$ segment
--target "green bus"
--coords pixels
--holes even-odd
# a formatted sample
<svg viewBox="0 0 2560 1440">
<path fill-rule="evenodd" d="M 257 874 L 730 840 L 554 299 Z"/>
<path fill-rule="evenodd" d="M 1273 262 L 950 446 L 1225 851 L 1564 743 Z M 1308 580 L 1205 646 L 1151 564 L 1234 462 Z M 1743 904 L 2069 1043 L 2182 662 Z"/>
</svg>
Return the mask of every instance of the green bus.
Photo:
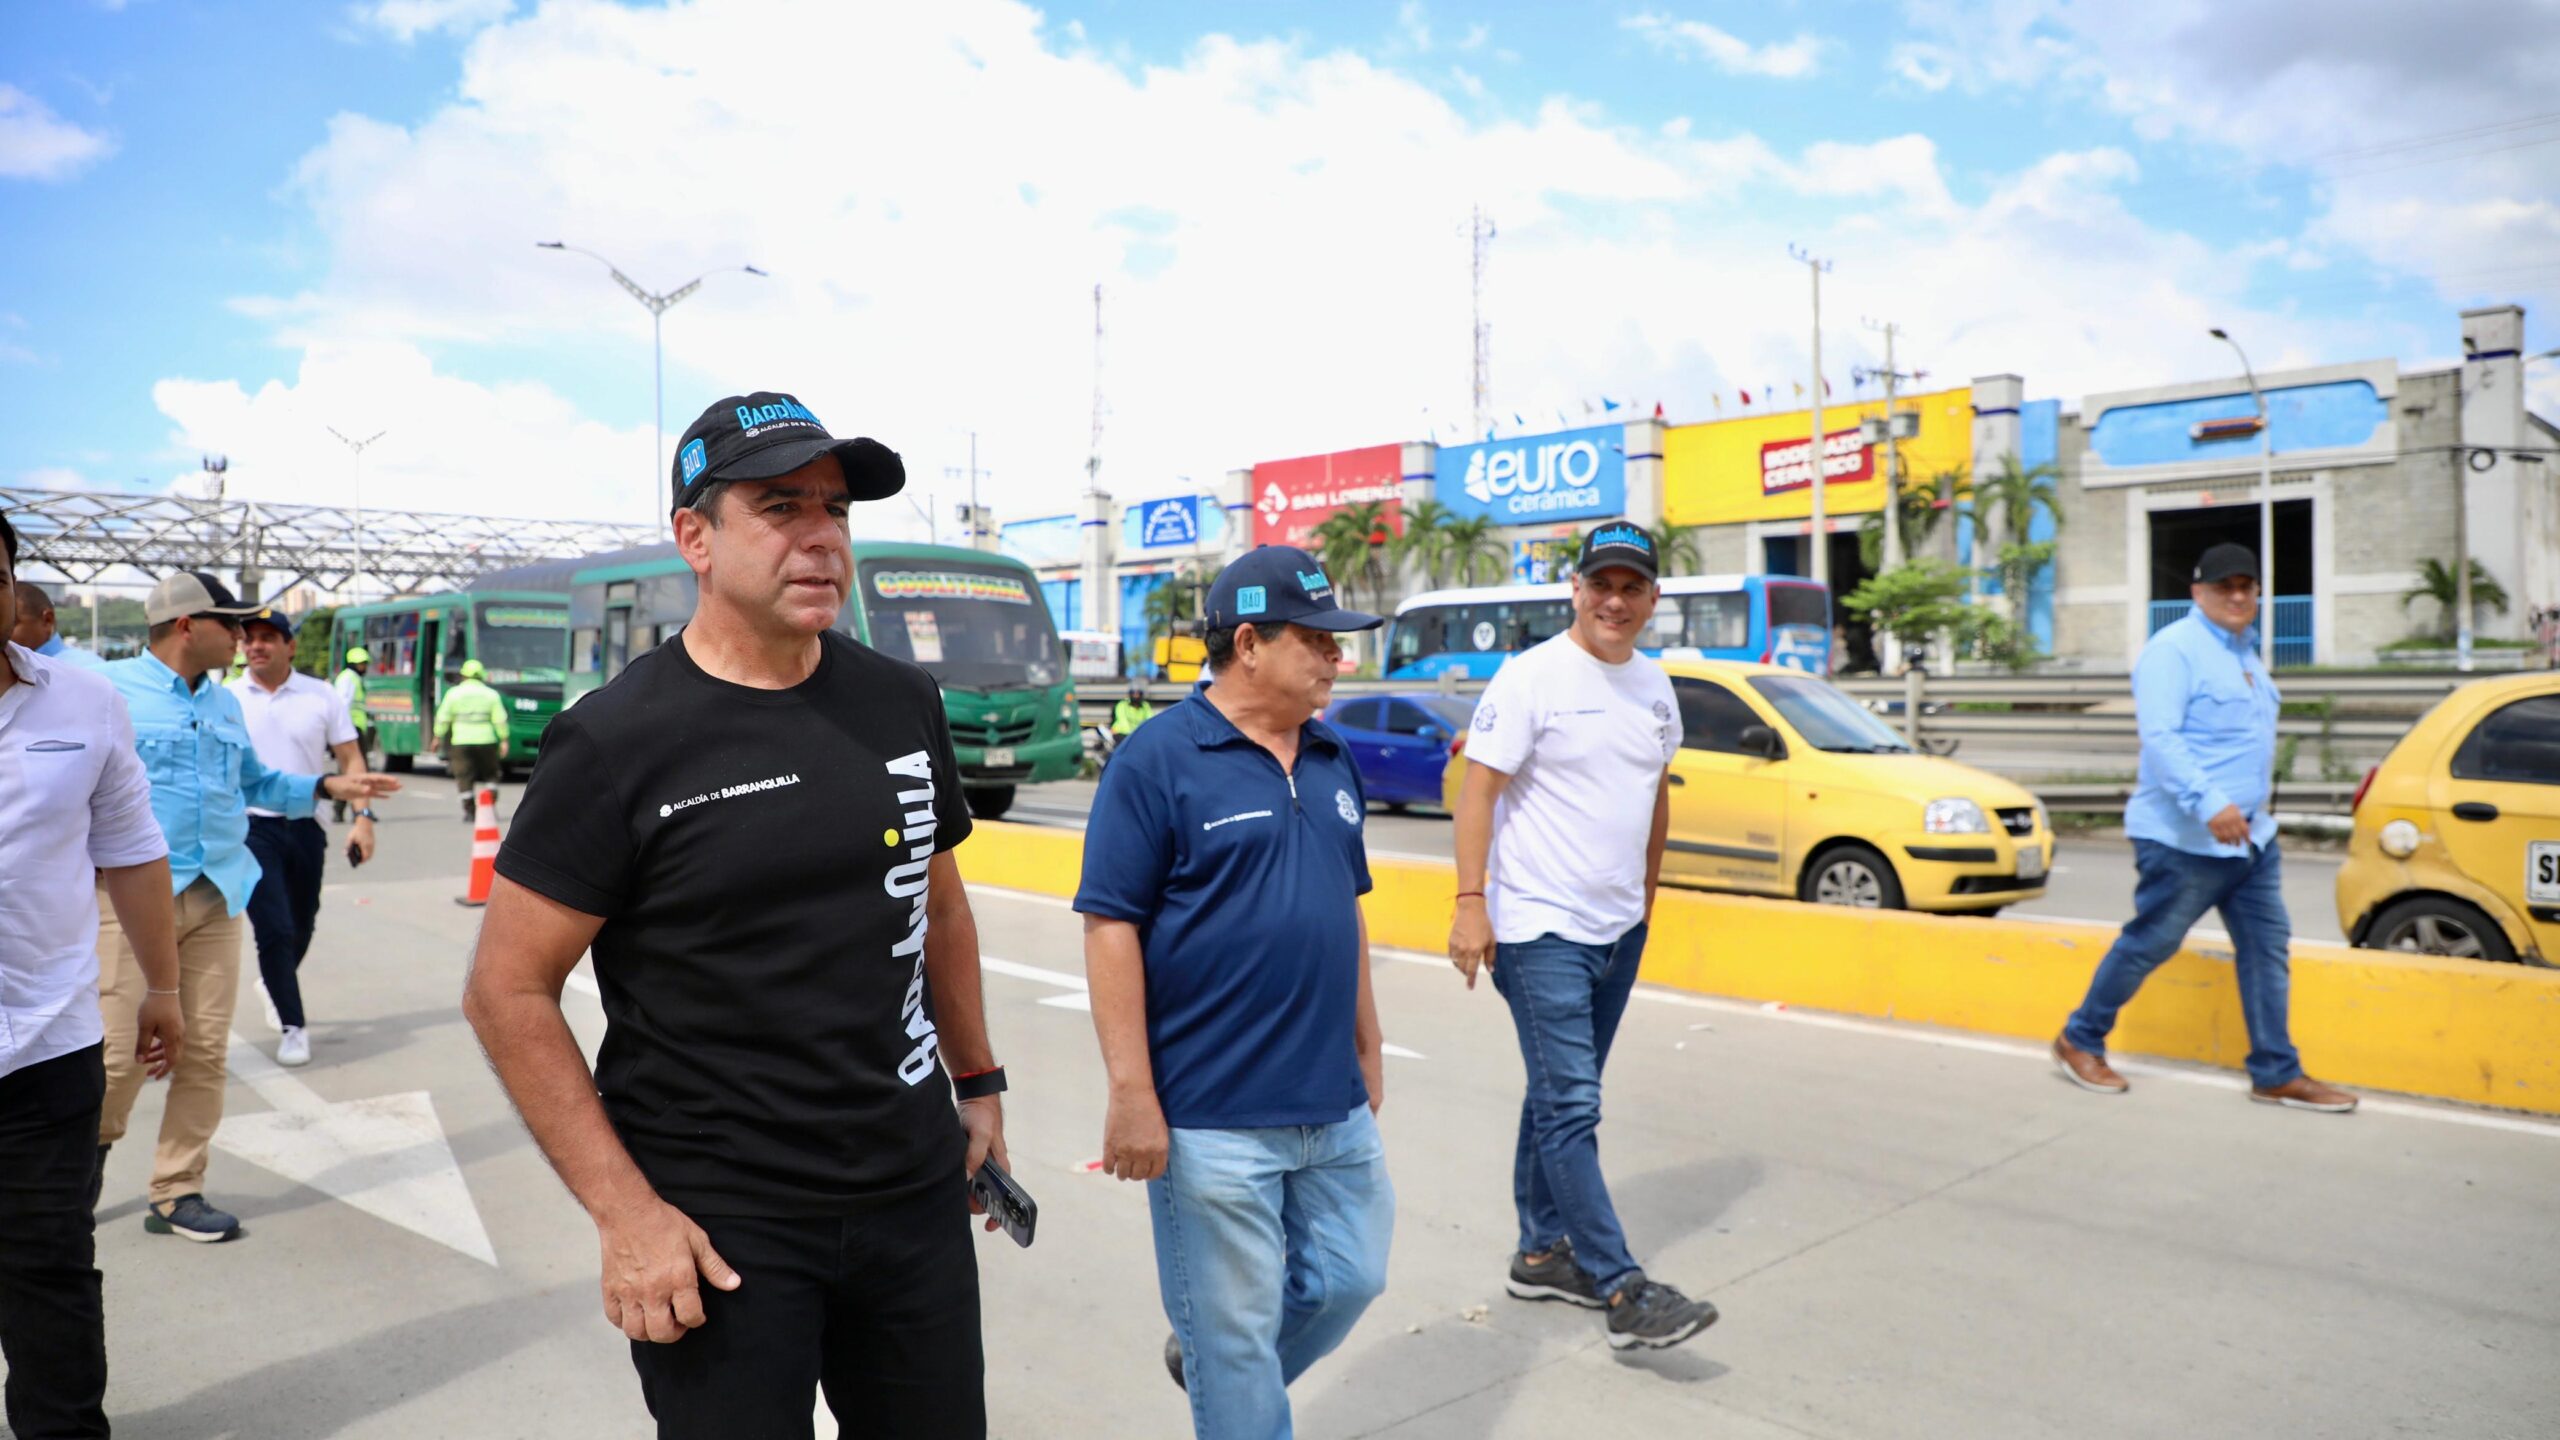
<svg viewBox="0 0 2560 1440">
<path fill-rule="evenodd" d="M 333 617 L 332 660 L 342 666 L 347 649 L 362 644 L 373 658 L 365 684 L 366 706 L 387 770 L 408 772 L 431 736 L 434 707 L 445 688 L 459 681 L 462 663 L 477 658 L 485 669 L 485 682 L 506 698 L 510 722 L 508 765 L 520 767 L 533 762 L 545 727 L 562 706 L 567 657 L 568 603 L 560 593 L 510 590 L 449 593 L 343 607 Z"/>
<path fill-rule="evenodd" d="M 1065 654 L 1032 569 L 1016 559 L 966 548 L 856 540 L 853 545 L 854 591 L 835 628 L 881 653 L 919 665 L 939 682 L 971 814 L 993 820 L 1011 808 L 1018 785 L 1070 778 L 1079 772 L 1083 742 Z M 570 577 L 570 650 L 565 703 L 613 679 L 631 660 L 676 634 L 691 619 L 696 600 L 696 577 L 671 543 L 616 553 Z"/>
</svg>

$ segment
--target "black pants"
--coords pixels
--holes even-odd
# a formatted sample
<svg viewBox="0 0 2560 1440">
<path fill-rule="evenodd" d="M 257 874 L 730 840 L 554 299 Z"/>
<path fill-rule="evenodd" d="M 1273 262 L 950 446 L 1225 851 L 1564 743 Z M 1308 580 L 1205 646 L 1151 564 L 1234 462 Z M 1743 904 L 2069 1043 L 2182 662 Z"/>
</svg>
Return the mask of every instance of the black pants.
<svg viewBox="0 0 2560 1440">
<path fill-rule="evenodd" d="M 804 1440 L 812 1435 L 816 1393 L 820 1386 L 844 1436 L 906 1440 L 980 1440 L 985 1435 L 984 1370 L 973 1231 L 964 1182 L 958 1173 L 916 1198 L 851 1217 L 816 1219 L 692 1216 L 743 1282 L 735 1292 L 701 1287 L 707 1323 L 671 1344 L 632 1343 L 633 1360 L 661 1440 Z"/>
<path fill-rule="evenodd" d="M 102 1047 L 94 1046 L 0 1076 L 0 1357 L 6 1360 L 5 1414 L 19 1440 L 108 1436 L 110 1431 L 102 1406 L 106 1377 L 101 1274 L 95 1267 L 94 1230 L 89 1198 L 105 1084 Z"/>
<path fill-rule="evenodd" d="M 301 1027 L 306 1023 L 297 970 L 312 941 L 320 903 L 329 834 L 316 820 L 250 816 L 246 844 L 262 871 L 246 909 L 253 930 L 262 980 L 284 1026 Z"/>
</svg>

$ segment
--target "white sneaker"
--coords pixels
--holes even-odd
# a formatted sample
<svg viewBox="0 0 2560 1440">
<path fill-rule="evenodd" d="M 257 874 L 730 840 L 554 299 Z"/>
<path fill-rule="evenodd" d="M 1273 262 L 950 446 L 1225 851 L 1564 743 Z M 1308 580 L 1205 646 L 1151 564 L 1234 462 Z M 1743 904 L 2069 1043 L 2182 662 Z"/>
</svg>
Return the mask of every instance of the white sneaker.
<svg viewBox="0 0 2560 1440">
<path fill-rule="evenodd" d="M 258 989 L 263 1006 L 266 1021 L 271 1029 L 279 1030 L 283 1028 L 277 1006 L 263 982 L 259 982 Z"/>
<path fill-rule="evenodd" d="M 276 1055 L 279 1064 L 289 1067 L 299 1067 L 307 1064 L 311 1056 L 310 1041 L 306 1027 L 288 1026 L 283 1028 Z"/>
</svg>

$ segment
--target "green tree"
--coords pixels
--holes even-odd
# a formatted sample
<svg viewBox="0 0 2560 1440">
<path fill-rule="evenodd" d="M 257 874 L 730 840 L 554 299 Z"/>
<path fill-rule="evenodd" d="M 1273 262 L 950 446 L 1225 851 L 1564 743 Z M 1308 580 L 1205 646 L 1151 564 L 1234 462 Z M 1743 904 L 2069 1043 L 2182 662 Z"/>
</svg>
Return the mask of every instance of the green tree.
<svg viewBox="0 0 2560 1440">
<path fill-rule="evenodd" d="M 1866 579 L 1841 602 L 1845 608 L 1867 617 L 1879 631 L 1887 631 L 1904 643 L 1943 640 L 1957 655 L 1996 661 L 2019 668 L 2035 659 L 2032 643 L 2021 629 L 1993 610 L 1967 601 L 1978 571 L 1934 559 L 1921 559 Z"/>
<path fill-rule="evenodd" d="M 1510 555 L 1500 540 L 1491 534 L 1492 524 L 1488 517 L 1476 516 L 1452 520 L 1445 527 L 1446 541 L 1445 562 L 1450 582 L 1460 586 L 1499 584 L 1510 572 Z"/>
<path fill-rule="evenodd" d="M 1342 506 L 1317 525 L 1309 537 L 1314 553 L 1346 603 L 1356 599 L 1375 603 L 1382 597 L 1385 585 L 1381 558 L 1394 539 L 1387 526 L 1385 501 L 1372 501 Z"/>
<path fill-rule="evenodd" d="M 2059 469 L 2050 462 L 2025 467 L 2015 452 L 2002 455 L 1993 473 L 1975 479 L 1973 519 L 1977 543 L 1997 538 L 1993 572 L 2001 581 L 2011 626 L 2024 628 L 2030 587 L 2037 572 L 2053 558 L 2051 543 L 2028 544 L 2036 510 L 2042 508 L 2058 531 L 2063 522 L 2058 493 Z M 1993 515 L 1997 515 L 1997 529 L 1993 531 Z"/>
<path fill-rule="evenodd" d="M 1440 589 L 1449 558 L 1449 527 L 1456 517 L 1446 506 L 1433 499 L 1408 504 L 1403 511 L 1404 532 L 1391 546 L 1399 563 L 1410 563 L 1421 573 L 1427 588 Z"/>
<path fill-rule="evenodd" d="M 304 673 L 328 680 L 334 677 L 340 657 L 332 654 L 333 619 L 336 606 L 314 607 L 299 618 L 295 636 L 293 666 Z"/>
<path fill-rule="evenodd" d="M 2458 589 L 2456 568 L 2432 557 L 2422 562 L 2420 583 L 2402 594 L 2403 610 L 2421 599 L 2433 600 L 2437 606 L 2437 636 L 2450 643 L 2458 634 Z M 2484 606 L 2501 614 L 2508 612 L 2510 597 L 2474 556 L 2468 560 L 2475 629 L 2479 610 Z"/>
<path fill-rule="evenodd" d="M 1666 577 L 1696 573 L 1702 565 L 1698 526 L 1677 524 L 1666 519 L 1647 528 L 1654 542 L 1661 574 Z"/>
<path fill-rule="evenodd" d="M 1951 502 L 1962 480 L 1961 472 L 1949 468 L 1923 482 L 1907 481 L 1897 489 L 1901 549 L 1906 560 L 1920 556 L 1952 508 Z M 1861 558 L 1870 572 L 1883 568 L 1885 514 L 1881 509 L 1861 518 L 1859 540 Z"/>
</svg>

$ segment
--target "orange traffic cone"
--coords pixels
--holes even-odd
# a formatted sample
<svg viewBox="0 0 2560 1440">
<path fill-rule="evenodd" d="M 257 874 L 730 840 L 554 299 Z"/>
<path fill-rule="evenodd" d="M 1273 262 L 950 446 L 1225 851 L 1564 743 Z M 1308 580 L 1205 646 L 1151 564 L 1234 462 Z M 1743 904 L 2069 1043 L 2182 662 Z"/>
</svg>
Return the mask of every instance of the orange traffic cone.
<svg viewBox="0 0 2560 1440">
<path fill-rule="evenodd" d="M 494 862 L 500 847 L 500 836 L 496 814 L 497 794 L 495 787 L 484 786 L 478 790 L 475 800 L 475 819 L 468 895 L 456 899 L 457 904 L 470 907 L 482 907 L 488 903 L 494 884 Z"/>
</svg>

